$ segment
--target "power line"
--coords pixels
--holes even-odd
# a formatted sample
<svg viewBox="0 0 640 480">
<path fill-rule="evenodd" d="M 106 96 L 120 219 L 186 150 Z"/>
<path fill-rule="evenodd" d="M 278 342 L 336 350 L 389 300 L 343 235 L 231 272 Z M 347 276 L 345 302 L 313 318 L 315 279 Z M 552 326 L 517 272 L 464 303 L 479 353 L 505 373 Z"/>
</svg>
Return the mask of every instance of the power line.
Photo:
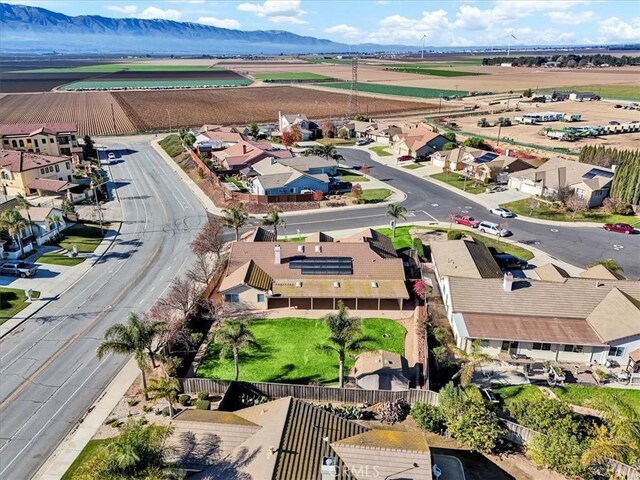
<svg viewBox="0 0 640 480">
<path fill-rule="evenodd" d="M 357 114 L 359 110 L 358 99 L 358 57 L 354 56 L 352 59 L 352 77 L 348 111 L 348 117 L 353 118 Z"/>
</svg>

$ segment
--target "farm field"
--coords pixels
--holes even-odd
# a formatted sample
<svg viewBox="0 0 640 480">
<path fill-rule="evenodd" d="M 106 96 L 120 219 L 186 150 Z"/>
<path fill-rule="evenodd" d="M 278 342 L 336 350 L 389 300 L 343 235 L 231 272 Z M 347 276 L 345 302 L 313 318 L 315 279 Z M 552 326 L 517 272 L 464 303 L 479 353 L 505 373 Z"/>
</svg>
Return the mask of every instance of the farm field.
<svg viewBox="0 0 640 480">
<path fill-rule="evenodd" d="M 276 72 L 272 73 L 258 73 L 251 75 L 259 80 L 270 81 L 277 81 L 282 80 L 286 81 L 311 80 L 327 80 L 331 78 L 324 75 L 319 74 L 310 72 Z"/>
<path fill-rule="evenodd" d="M 640 83 L 635 84 L 617 85 L 594 85 L 578 86 L 562 87 L 563 90 L 573 90 L 585 92 L 593 92 L 604 98 L 619 99 L 633 101 L 640 101 Z"/>
<path fill-rule="evenodd" d="M 297 112 L 304 112 L 311 118 L 327 118 L 331 113 L 334 117 L 346 115 L 348 107 L 348 95 L 289 86 L 276 86 L 257 88 L 208 90 L 172 90 L 160 92 L 145 91 L 113 92 L 113 96 L 134 125 L 137 132 L 169 128 L 169 117 L 173 126 L 179 125 L 196 126 L 208 123 L 226 124 L 276 121 L 278 111 Z M 381 114 L 414 111 L 426 112 L 438 107 L 422 102 L 416 102 L 364 97 L 360 99 L 360 110 L 372 114 Z M 158 102 L 158 95 L 162 95 L 162 101 Z"/>
<path fill-rule="evenodd" d="M 0 117 L 3 123 L 15 124 L 20 123 L 41 123 L 72 122 L 77 124 L 79 133 L 92 135 L 121 134 L 135 133 L 136 129 L 125 112 L 111 94 L 107 92 L 85 92 L 81 93 L 6 94 L 0 103 Z"/>
<path fill-rule="evenodd" d="M 219 67 L 200 65 L 189 65 L 173 64 L 157 65 L 141 63 L 113 63 L 109 64 L 88 65 L 69 67 L 63 67 L 43 68 L 28 70 L 23 70 L 24 73 L 111 73 L 124 70 L 144 72 L 169 71 L 208 71 L 223 70 Z"/>
<path fill-rule="evenodd" d="M 445 77 L 460 77 L 469 76 L 486 75 L 485 73 L 451 70 L 432 68 L 428 68 L 420 66 L 405 66 L 401 67 L 386 67 L 385 70 L 406 73 L 414 73 L 423 75 L 427 75 Z"/>
<path fill-rule="evenodd" d="M 407 97 L 428 98 L 438 98 L 442 96 L 465 95 L 469 92 L 444 89 L 422 88 L 370 83 L 358 83 L 358 90 L 364 92 Z M 322 87 L 350 90 L 352 84 L 348 82 L 340 82 L 336 83 L 323 83 Z"/>
<path fill-rule="evenodd" d="M 77 90 L 98 90 L 121 89 L 132 89 L 175 88 L 203 88 L 212 86 L 217 87 L 248 86 L 253 81 L 243 78 L 237 79 L 229 79 L 225 80 L 219 79 L 179 80 L 92 80 L 74 82 L 60 88 L 60 90 L 70 91 Z"/>
</svg>

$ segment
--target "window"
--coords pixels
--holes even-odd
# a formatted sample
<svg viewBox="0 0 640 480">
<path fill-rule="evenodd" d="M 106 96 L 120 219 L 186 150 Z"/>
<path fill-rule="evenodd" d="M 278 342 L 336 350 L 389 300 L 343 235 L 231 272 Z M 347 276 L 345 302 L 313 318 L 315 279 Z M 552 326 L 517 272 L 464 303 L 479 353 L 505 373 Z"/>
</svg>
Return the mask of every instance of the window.
<svg viewBox="0 0 640 480">
<path fill-rule="evenodd" d="M 620 357 L 624 356 L 625 348 L 626 347 L 610 347 L 608 355 L 610 357 Z"/>
<path fill-rule="evenodd" d="M 576 196 L 581 199 L 584 199 L 585 197 L 585 191 L 582 189 L 576 189 L 575 192 Z"/>
<path fill-rule="evenodd" d="M 265 295 L 263 294 L 257 294 L 257 302 L 260 303 L 264 303 L 265 301 Z"/>
<path fill-rule="evenodd" d="M 584 348 L 583 346 L 579 345 L 564 345 L 564 351 L 567 352 L 578 353 L 582 353 Z"/>
<path fill-rule="evenodd" d="M 238 303 L 239 301 L 239 295 L 237 294 L 225 294 L 225 302 L 234 303 Z"/>
<path fill-rule="evenodd" d="M 45 138 L 42 139 L 42 144 L 46 144 L 47 143 L 47 139 Z"/>
<path fill-rule="evenodd" d="M 37 139 L 34 139 L 34 143 L 35 147 L 39 147 L 39 144 Z"/>
<path fill-rule="evenodd" d="M 43 168 L 40 169 L 41 174 L 45 174 L 45 169 Z"/>
<path fill-rule="evenodd" d="M 59 165 L 55 165 L 55 171 L 58 172 L 60 171 L 60 169 Z"/>
<path fill-rule="evenodd" d="M 69 162 L 65 162 L 65 165 L 66 169 L 70 169 L 71 167 L 70 168 L 70 164 Z"/>
<path fill-rule="evenodd" d="M 533 343 L 533 350 L 551 351 L 551 344 L 549 343 Z"/>
<path fill-rule="evenodd" d="M 16 140 L 13 140 L 12 143 L 13 148 L 17 148 L 17 144 Z"/>
<path fill-rule="evenodd" d="M 480 340 L 480 346 L 484 348 L 488 347 L 489 345 L 489 340 L 481 339 Z"/>
<path fill-rule="evenodd" d="M 10 174 L 8 171 L 2 171 L 2 179 L 9 180 L 11 179 Z"/>
<path fill-rule="evenodd" d="M 24 147 L 24 142 L 21 138 L 21 140 L 19 140 L 19 143 L 20 147 Z"/>
</svg>

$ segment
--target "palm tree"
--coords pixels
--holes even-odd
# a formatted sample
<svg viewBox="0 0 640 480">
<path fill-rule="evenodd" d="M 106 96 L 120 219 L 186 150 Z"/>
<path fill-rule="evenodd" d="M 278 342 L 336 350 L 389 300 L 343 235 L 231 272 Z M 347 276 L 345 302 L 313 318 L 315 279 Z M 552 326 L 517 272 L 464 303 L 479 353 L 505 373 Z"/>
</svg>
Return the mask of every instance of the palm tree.
<svg viewBox="0 0 640 480">
<path fill-rule="evenodd" d="M 62 222 L 60 217 L 56 214 L 51 214 L 47 219 L 47 224 L 50 229 L 52 228 L 55 229 L 56 237 L 58 236 L 59 232 L 59 226 L 60 226 Z"/>
<path fill-rule="evenodd" d="M 406 219 L 407 210 L 402 206 L 398 203 L 393 203 L 388 206 L 386 213 L 386 215 L 392 217 L 394 220 L 392 224 L 392 237 L 395 238 L 396 224 L 398 219 L 403 218 L 401 219 Z"/>
<path fill-rule="evenodd" d="M 223 321 L 221 326 L 214 336 L 214 343 L 221 345 L 222 347 L 220 354 L 221 359 L 227 358 L 231 352 L 234 358 L 235 382 L 239 377 L 239 353 L 241 349 L 258 349 L 259 347 L 253 335 L 248 328 L 248 323 L 244 320 L 232 319 L 228 319 Z"/>
<path fill-rule="evenodd" d="M 20 257 L 24 256 L 24 252 L 22 240 L 21 231 L 29 225 L 17 209 L 10 209 L 5 211 L 0 219 L 0 230 L 5 230 L 11 237 L 15 238 L 20 248 Z"/>
<path fill-rule="evenodd" d="M 274 234 L 277 240 L 278 232 L 278 227 L 281 226 L 284 228 L 286 227 L 286 223 L 284 219 L 280 215 L 281 211 L 278 207 L 274 207 L 264 218 L 262 222 L 262 226 L 272 226 L 273 228 Z"/>
<path fill-rule="evenodd" d="M 467 352 L 451 345 L 450 346 L 461 360 L 463 364 L 459 371 L 455 374 L 453 378 L 460 377 L 460 382 L 463 388 L 464 387 L 468 386 L 471 382 L 474 373 L 478 367 L 484 362 L 491 362 L 492 358 L 481 350 L 481 340 L 474 340 L 472 344 L 471 351 Z"/>
<path fill-rule="evenodd" d="M 239 240 L 239 229 L 246 225 L 249 215 L 244 208 L 243 203 L 240 202 L 233 206 L 222 210 L 224 227 L 234 229 L 235 232 L 236 242 Z"/>
<path fill-rule="evenodd" d="M 332 159 L 339 163 L 339 161 L 343 159 L 342 155 L 337 151 L 336 147 L 332 144 L 319 144 L 306 151 L 305 154 L 307 156 L 311 155 L 315 155 L 323 157 L 327 160 L 331 158 Z"/>
<path fill-rule="evenodd" d="M 342 389 L 344 385 L 344 369 L 345 359 L 347 354 L 357 353 L 363 350 L 372 339 L 362 334 L 362 320 L 357 317 L 350 317 L 348 310 L 342 301 L 338 301 L 338 312 L 334 314 L 330 314 L 325 317 L 325 321 L 330 330 L 329 343 L 323 344 L 317 346 L 318 350 L 327 353 L 337 353 L 339 362 L 339 385 Z"/>
<path fill-rule="evenodd" d="M 147 360 L 148 356 L 155 365 L 153 349 L 154 343 L 157 338 L 164 330 L 164 322 L 143 322 L 136 313 L 131 312 L 128 316 L 126 324 L 117 324 L 113 325 L 107 329 L 104 335 L 104 341 L 101 343 L 96 352 L 98 359 L 102 359 L 107 353 L 114 353 L 124 355 L 134 355 L 137 363 L 141 371 L 143 388 L 145 397 L 148 401 L 146 375 L 146 370 L 148 367 Z"/>
<path fill-rule="evenodd" d="M 31 219 L 29 210 L 31 206 L 28 200 L 20 193 L 16 194 L 16 199 L 18 203 L 18 207 L 25 210 L 26 211 L 30 234 L 33 235 L 32 221 Z"/>
<path fill-rule="evenodd" d="M 154 400 L 161 399 L 168 400 L 170 418 L 173 418 L 174 414 L 173 403 L 181 387 L 179 382 L 176 378 L 166 377 L 165 378 L 151 379 L 148 388 L 146 388 L 145 393 L 152 393 Z"/>
</svg>

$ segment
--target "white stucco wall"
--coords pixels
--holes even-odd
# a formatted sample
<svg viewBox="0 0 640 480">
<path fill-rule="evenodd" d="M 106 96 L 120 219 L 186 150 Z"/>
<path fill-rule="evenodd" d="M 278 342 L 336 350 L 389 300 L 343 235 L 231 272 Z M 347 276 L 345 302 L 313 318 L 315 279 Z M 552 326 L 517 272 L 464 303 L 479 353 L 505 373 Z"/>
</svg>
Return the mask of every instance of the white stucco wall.
<svg viewBox="0 0 640 480">
<path fill-rule="evenodd" d="M 242 285 L 224 292 L 225 302 L 231 307 L 247 309 L 253 309 L 266 310 L 267 308 L 266 293 L 248 286 Z M 237 294 L 239 297 L 239 302 L 226 302 L 226 295 L 230 294 Z M 257 298 L 258 294 L 265 294 L 265 302 L 258 302 Z"/>
</svg>

